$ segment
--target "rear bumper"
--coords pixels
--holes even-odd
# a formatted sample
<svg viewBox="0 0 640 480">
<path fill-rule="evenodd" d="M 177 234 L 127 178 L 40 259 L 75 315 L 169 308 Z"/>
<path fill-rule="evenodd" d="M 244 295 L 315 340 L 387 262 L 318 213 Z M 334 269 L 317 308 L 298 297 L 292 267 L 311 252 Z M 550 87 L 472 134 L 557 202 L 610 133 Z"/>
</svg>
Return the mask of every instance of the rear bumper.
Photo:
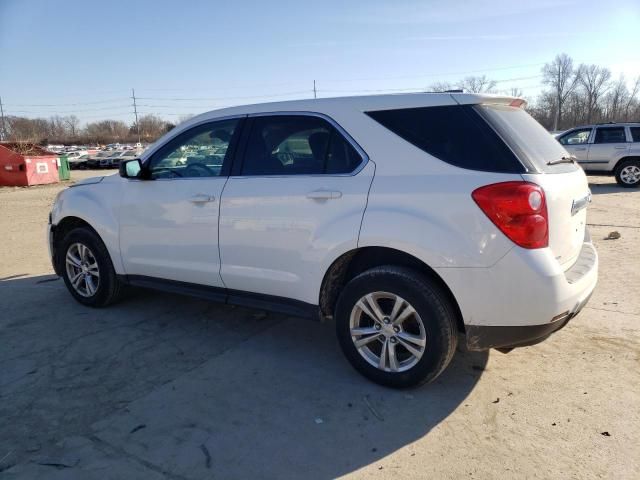
<svg viewBox="0 0 640 480">
<path fill-rule="evenodd" d="M 486 268 L 442 268 L 436 270 L 451 290 L 458 303 L 464 321 L 468 348 L 472 350 L 485 350 L 491 348 L 510 348 L 538 343 L 566 325 L 587 303 L 596 286 L 598 271 L 598 258 L 596 250 L 587 235 L 579 256 L 573 266 L 564 272 L 549 249 L 528 250 L 515 247 L 493 266 Z"/>
<path fill-rule="evenodd" d="M 508 349 L 534 345 L 545 340 L 552 334 L 565 327 L 569 322 L 573 318 L 578 314 L 587 303 L 591 295 L 589 294 L 587 298 L 579 304 L 575 311 L 570 313 L 565 317 L 561 318 L 554 322 L 537 325 L 515 326 L 492 326 L 470 325 L 466 325 L 466 342 L 468 350 L 473 350 L 480 351 L 492 348 L 499 348 Z"/>
</svg>

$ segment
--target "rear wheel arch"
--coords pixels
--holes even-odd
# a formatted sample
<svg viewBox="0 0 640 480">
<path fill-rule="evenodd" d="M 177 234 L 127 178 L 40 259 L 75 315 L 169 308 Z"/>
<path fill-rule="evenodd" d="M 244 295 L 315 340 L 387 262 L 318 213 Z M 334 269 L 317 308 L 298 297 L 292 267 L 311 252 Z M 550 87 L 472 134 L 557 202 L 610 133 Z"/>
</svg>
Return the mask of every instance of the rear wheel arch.
<svg viewBox="0 0 640 480">
<path fill-rule="evenodd" d="M 451 290 L 441 277 L 430 267 L 420 259 L 402 251 L 387 247 L 373 247 L 369 246 L 351 250 L 343 254 L 334 261 L 326 272 L 322 282 L 319 297 L 320 314 L 324 317 L 329 317 L 334 315 L 336 304 L 341 291 L 347 283 L 361 273 L 372 268 L 388 265 L 407 267 L 420 273 L 439 286 L 449 299 L 456 312 L 456 325 L 460 333 L 465 333 L 464 322 L 459 305 Z"/>
<path fill-rule="evenodd" d="M 614 166 L 613 170 L 614 174 L 619 168 L 621 168 L 624 163 L 628 161 L 633 161 L 640 162 L 640 156 L 636 156 L 630 155 L 632 156 L 625 156 L 617 160 L 617 161 Z"/>
</svg>

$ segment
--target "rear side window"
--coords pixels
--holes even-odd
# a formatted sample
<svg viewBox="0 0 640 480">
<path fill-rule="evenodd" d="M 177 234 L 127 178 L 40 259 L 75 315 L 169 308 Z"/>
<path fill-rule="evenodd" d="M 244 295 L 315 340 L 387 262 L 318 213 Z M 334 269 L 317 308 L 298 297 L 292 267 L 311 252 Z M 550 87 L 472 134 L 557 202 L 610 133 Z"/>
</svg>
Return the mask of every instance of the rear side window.
<svg viewBox="0 0 640 480">
<path fill-rule="evenodd" d="M 640 142 L 640 127 L 630 127 L 630 130 L 633 142 Z"/>
<path fill-rule="evenodd" d="M 363 160 L 350 143 L 327 121 L 319 117 L 295 115 L 279 115 L 255 117 L 252 123 L 241 173 L 243 175 L 293 175 L 338 174 L 352 173 Z"/>
<path fill-rule="evenodd" d="M 625 143 L 626 141 L 625 131 L 624 127 L 600 127 L 596 129 L 596 134 L 594 143 L 598 144 L 609 143 Z"/>
<path fill-rule="evenodd" d="M 405 140 L 440 160 L 458 167 L 475 170 L 510 173 L 520 173 L 525 171 L 524 167 L 500 138 L 472 107 L 455 105 L 365 112 L 373 119 Z"/>
</svg>

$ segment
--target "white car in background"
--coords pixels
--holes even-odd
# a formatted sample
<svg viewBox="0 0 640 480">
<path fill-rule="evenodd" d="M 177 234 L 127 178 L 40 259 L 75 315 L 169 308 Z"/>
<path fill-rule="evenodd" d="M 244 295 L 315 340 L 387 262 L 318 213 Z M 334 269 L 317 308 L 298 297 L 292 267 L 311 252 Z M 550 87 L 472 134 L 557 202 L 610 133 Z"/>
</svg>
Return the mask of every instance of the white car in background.
<svg viewBox="0 0 640 480">
<path fill-rule="evenodd" d="M 640 123 L 608 123 L 578 127 L 568 130 L 556 138 L 569 152 L 575 156 L 579 164 L 589 173 L 596 173 L 614 175 L 618 184 L 627 188 L 640 187 Z"/>
<path fill-rule="evenodd" d="M 49 247 L 54 267 L 77 302 L 99 308 L 115 302 L 129 284 L 308 317 L 333 319 L 342 351 L 359 372 L 376 382 L 393 387 L 406 387 L 432 381 L 445 369 L 454 355 L 460 333 L 470 350 L 505 349 L 537 343 L 567 324 L 586 304 L 597 283 L 598 257 L 586 228 L 586 208 L 591 198 L 585 174 L 561 145 L 522 108 L 524 101 L 510 97 L 455 93 L 437 93 L 306 100 L 228 108 L 199 115 L 170 131 L 137 159 L 120 163 L 120 175 L 86 179 L 61 192 L 54 203 L 49 222 Z"/>
</svg>

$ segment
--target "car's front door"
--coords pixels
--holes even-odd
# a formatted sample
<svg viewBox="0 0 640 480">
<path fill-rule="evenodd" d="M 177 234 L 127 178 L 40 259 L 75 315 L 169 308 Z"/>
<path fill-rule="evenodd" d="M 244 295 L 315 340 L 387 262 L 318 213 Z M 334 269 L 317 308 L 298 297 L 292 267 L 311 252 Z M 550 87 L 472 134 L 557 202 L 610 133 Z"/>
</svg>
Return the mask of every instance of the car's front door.
<svg viewBox="0 0 640 480">
<path fill-rule="evenodd" d="M 589 139 L 593 128 L 580 128 L 571 131 L 560 136 L 559 141 L 569 153 L 575 156 L 578 162 L 583 168 L 587 169 L 588 165 L 586 163 L 588 159 L 589 145 Z"/>
<path fill-rule="evenodd" d="M 609 164 L 612 160 L 616 160 L 625 154 L 629 149 L 624 126 L 597 127 L 592 145 L 590 145 L 588 159 L 588 164 L 591 170 L 607 170 Z"/>
<path fill-rule="evenodd" d="M 220 276 L 220 261 L 218 245 L 218 226 L 220 198 L 226 180 L 241 120 L 236 118 L 198 125 L 179 135 L 154 153 L 145 163 L 144 167 L 147 180 L 127 179 L 123 189 L 123 196 L 120 213 L 120 246 L 123 264 L 127 275 L 144 276 L 219 287 L 223 286 Z"/>
<path fill-rule="evenodd" d="M 232 172 L 223 193 L 220 221 L 220 243 L 223 280 L 227 288 L 316 303 L 324 261 L 330 251 L 356 249 L 359 230 L 374 170 L 372 162 L 366 163 L 364 152 L 331 122 L 318 116 L 285 114 L 250 117 L 244 130 L 248 132 L 242 162 L 237 171 Z"/>
</svg>

